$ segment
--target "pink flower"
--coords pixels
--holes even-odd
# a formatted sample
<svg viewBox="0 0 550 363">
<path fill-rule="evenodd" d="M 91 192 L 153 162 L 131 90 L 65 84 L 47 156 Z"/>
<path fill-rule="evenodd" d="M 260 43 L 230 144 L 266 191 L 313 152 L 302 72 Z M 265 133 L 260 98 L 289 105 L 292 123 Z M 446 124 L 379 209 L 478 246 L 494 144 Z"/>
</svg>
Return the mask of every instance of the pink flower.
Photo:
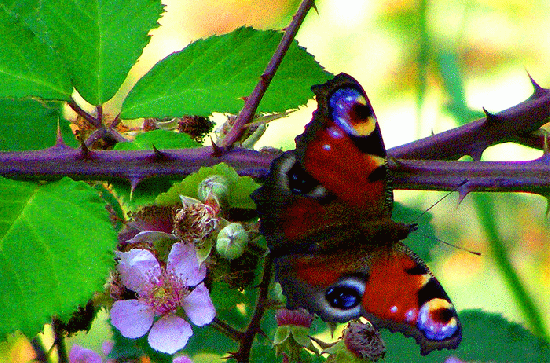
<svg viewBox="0 0 550 363">
<path fill-rule="evenodd" d="M 72 347 L 69 353 L 69 363 L 102 363 L 102 357 L 94 351 L 87 349 L 75 344 Z"/>
<path fill-rule="evenodd" d="M 102 363 L 103 361 L 102 356 L 95 352 L 89 349 L 84 348 L 76 344 L 71 347 L 69 354 L 69 363 Z M 113 343 L 109 341 L 105 341 L 102 345 L 102 352 L 106 357 L 113 348 Z M 103 362 L 108 363 L 110 362 L 113 363 L 116 361 L 111 359 L 107 359 Z"/>
<path fill-rule="evenodd" d="M 211 322 L 215 315 L 215 309 L 210 298 L 208 290 L 202 281 L 207 273 L 204 265 L 199 266 L 195 249 L 191 244 L 175 243 L 168 256 L 166 267 L 162 266 L 153 254 L 149 250 L 141 249 L 133 249 L 127 252 L 116 252 L 120 259 L 117 267 L 123 284 L 138 295 L 137 299 L 116 301 L 111 310 L 111 322 L 126 338 L 138 338 L 149 332 L 148 341 L 152 348 L 161 352 L 172 354 L 184 347 L 193 333 L 190 324 L 176 313 L 181 307 L 191 322 L 198 326 L 203 326 Z"/>
<path fill-rule="evenodd" d="M 193 361 L 189 358 L 186 356 L 181 356 L 174 358 L 172 362 L 175 363 L 193 363 Z"/>
</svg>

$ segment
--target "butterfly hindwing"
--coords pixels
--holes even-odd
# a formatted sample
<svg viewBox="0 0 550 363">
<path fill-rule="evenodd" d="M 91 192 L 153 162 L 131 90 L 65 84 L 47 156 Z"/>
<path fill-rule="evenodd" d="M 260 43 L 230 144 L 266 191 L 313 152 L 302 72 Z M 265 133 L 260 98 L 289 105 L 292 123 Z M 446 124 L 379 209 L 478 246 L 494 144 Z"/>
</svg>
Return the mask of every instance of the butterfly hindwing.
<svg viewBox="0 0 550 363">
<path fill-rule="evenodd" d="M 398 331 L 414 338 L 421 347 L 421 353 L 426 354 L 435 349 L 456 347 L 461 339 L 461 327 L 452 303 L 438 281 L 430 272 L 426 265 L 403 244 L 397 243 L 375 250 L 363 245 L 355 248 L 322 255 L 290 255 L 279 258 L 276 265 L 277 280 L 286 288 L 285 293 L 289 307 L 294 308 L 303 307 L 327 321 L 343 322 L 363 316 L 376 326 Z"/>
</svg>

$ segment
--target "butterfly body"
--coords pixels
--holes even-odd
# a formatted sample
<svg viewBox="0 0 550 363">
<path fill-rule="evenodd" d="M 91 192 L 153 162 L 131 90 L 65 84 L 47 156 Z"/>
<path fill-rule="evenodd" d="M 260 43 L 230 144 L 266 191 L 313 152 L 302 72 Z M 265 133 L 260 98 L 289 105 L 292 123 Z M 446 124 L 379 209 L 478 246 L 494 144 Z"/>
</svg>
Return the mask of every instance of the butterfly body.
<svg viewBox="0 0 550 363">
<path fill-rule="evenodd" d="M 392 221 L 391 216 L 393 198 L 385 162 L 386 153 L 377 121 L 367 96 L 356 80 L 345 74 L 340 74 L 326 84 L 312 87 L 316 95 L 318 107 L 303 134 L 297 137 L 295 150 L 288 151 L 274 161 L 264 185 L 253 194 L 261 219 L 260 228 L 275 259 L 277 281 L 281 283 L 289 308 L 305 308 L 326 321 L 343 322 L 363 316 L 376 326 L 398 331 L 415 338 L 424 355 L 435 349 L 455 348 L 461 340 L 461 329 L 456 312 L 446 293 L 421 259 L 401 242 L 416 226 Z"/>
</svg>

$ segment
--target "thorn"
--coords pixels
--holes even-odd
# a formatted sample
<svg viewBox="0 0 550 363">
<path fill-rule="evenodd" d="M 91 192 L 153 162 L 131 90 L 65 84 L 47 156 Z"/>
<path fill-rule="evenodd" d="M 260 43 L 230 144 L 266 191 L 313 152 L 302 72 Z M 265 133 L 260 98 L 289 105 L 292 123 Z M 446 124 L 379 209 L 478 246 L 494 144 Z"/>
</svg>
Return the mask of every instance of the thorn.
<svg viewBox="0 0 550 363">
<path fill-rule="evenodd" d="M 154 144 L 152 145 L 154 153 L 158 156 L 160 157 L 163 156 L 163 153 L 158 150 Z"/>
<path fill-rule="evenodd" d="M 537 83 L 526 69 L 527 74 L 533 87 L 534 91 L 532 96 L 530 97 L 536 97 L 542 93 L 546 90 Z"/>
<path fill-rule="evenodd" d="M 157 149 L 155 145 L 151 145 L 153 146 L 154 158 L 157 161 L 169 160 L 171 159 L 169 155 Z"/>
<path fill-rule="evenodd" d="M 74 149 L 65 144 L 63 139 L 60 125 L 59 120 L 57 126 L 56 139 L 55 143 L 52 147 L 48 148 L 53 151 L 73 150 Z"/>
<path fill-rule="evenodd" d="M 133 198 L 133 194 L 138 184 L 141 182 L 142 178 L 138 177 L 131 177 L 130 179 L 131 187 L 130 196 L 130 200 L 134 199 Z"/>
<path fill-rule="evenodd" d="M 79 155 L 78 153 L 77 158 L 82 160 L 87 160 L 92 159 L 92 152 L 88 147 L 83 141 L 81 141 L 81 145 L 79 151 Z"/>
<path fill-rule="evenodd" d="M 217 157 L 218 157 L 222 156 L 224 152 L 224 148 L 217 145 L 212 138 L 212 136 L 210 136 L 210 138 L 212 145 L 213 153 L 212 151 L 212 156 Z"/>
<path fill-rule="evenodd" d="M 317 7 L 315 3 L 315 1 L 312 6 L 312 7 L 317 14 L 318 16 L 319 14 L 319 12 Z"/>
<path fill-rule="evenodd" d="M 497 123 L 498 121 L 498 117 L 496 114 L 488 112 L 483 106 L 483 112 L 485 113 L 486 117 L 486 121 L 489 125 L 493 125 Z"/>
<path fill-rule="evenodd" d="M 470 184 L 468 180 L 464 180 L 458 188 L 459 198 L 458 197 L 457 207 L 464 199 L 473 189 L 469 184 Z"/>
<path fill-rule="evenodd" d="M 62 146 L 60 147 L 66 146 L 66 145 L 63 140 L 60 124 L 58 119 L 57 128 L 57 132 L 55 146 Z"/>
</svg>

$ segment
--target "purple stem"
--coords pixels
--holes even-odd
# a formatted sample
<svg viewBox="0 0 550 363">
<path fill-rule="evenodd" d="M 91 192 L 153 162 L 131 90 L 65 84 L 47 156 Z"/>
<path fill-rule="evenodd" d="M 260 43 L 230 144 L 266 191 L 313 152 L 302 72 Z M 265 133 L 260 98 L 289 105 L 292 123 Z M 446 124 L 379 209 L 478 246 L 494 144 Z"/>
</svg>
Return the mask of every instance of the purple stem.
<svg viewBox="0 0 550 363">
<path fill-rule="evenodd" d="M 75 100 L 71 98 L 68 102 L 68 104 L 78 115 L 82 117 L 86 120 L 92 125 L 97 128 L 101 128 L 102 124 L 101 119 L 99 119 L 91 115 L 80 107 L 76 102 Z"/>
<path fill-rule="evenodd" d="M 126 180 L 134 184 L 144 179 L 152 177 L 165 177 L 178 178 L 196 171 L 203 166 L 210 166 L 224 162 L 239 170 L 242 175 L 261 177 L 269 167 L 270 161 L 274 158 L 252 150 L 236 148 L 219 157 L 212 157 L 213 149 L 209 147 L 190 149 L 159 151 L 114 151 L 79 149 L 73 149 L 61 143 L 45 150 L 17 152 L 0 153 L 0 175 L 15 178 L 50 179 L 58 179 L 63 176 L 69 176 L 76 179 L 113 180 Z"/>
<path fill-rule="evenodd" d="M 262 98 L 276 72 L 278 67 L 297 33 L 300 26 L 311 7 L 314 5 L 314 0 L 304 0 L 301 4 L 297 12 L 294 16 L 275 52 L 267 66 L 258 83 L 251 94 L 246 100 L 245 104 L 232 128 L 223 140 L 220 146 L 223 148 L 230 148 L 240 137 L 243 131 L 244 125 L 252 121 L 253 117 Z"/>
<path fill-rule="evenodd" d="M 550 185 L 550 157 L 546 154 L 540 158 L 532 161 L 512 161 L 502 162 L 480 161 L 467 162 L 457 161 L 433 161 L 394 159 L 389 162 L 392 173 L 392 183 L 396 189 L 451 190 L 458 190 L 462 197 L 471 191 L 516 192 L 529 192 L 543 194 Z"/>
<path fill-rule="evenodd" d="M 503 111 L 493 114 L 486 112 L 486 117 L 480 119 L 457 128 L 447 131 L 388 150 L 388 154 L 396 158 L 431 160 L 455 160 L 465 155 L 470 155 L 476 160 L 480 159 L 482 152 L 488 147 L 503 142 L 518 142 L 531 146 L 540 143 L 541 137 L 529 136 L 546 122 L 546 118 L 550 117 L 550 90 L 542 88 L 531 78 L 534 89 L 534 93 L 529 99 Z"/>
<path fill-rule="evenodd" d="M 514 162 L 471 162 L 416 160 L 402 160 L 429 156 L 436 159 L 453 158 L 468 153 L 479 155 L 487 146 L 500 142 L 523 139 L 545 144 L 538 131 L 550 115 L 550 91 L 535 84 L 535 92 L 529 99 L 506 110 L 464 126 L 399 147 L 388 150 L 390 168 L 394 180 L 393 187 L 397 189 L 459 190 L 462 196 L 471 191 L 518 191 L 542 193 L 550 184 L 550 167 L 547 156 L 532 161 Z M 115 180 L 127 180 L 134 186 L 145 178 L 162 177 L 178 179 L 198 170 L 202 166 L 211 166 L 223 161 L 237 169 L 239 174 L 257 177 L 265 176 L 275 155 L 239 148 L 235 148 L 218 157 L 213 156 L 214 149 L 210 147 L 193 149 L 158 151 L 89 151 L 85 148 L 73 149 L 60 142 L 46 150 L 15 152 L 0 152 L 0 174 L 9 177 L 53 180 L 66 175 L 76 179 Z"/>
</svg>

